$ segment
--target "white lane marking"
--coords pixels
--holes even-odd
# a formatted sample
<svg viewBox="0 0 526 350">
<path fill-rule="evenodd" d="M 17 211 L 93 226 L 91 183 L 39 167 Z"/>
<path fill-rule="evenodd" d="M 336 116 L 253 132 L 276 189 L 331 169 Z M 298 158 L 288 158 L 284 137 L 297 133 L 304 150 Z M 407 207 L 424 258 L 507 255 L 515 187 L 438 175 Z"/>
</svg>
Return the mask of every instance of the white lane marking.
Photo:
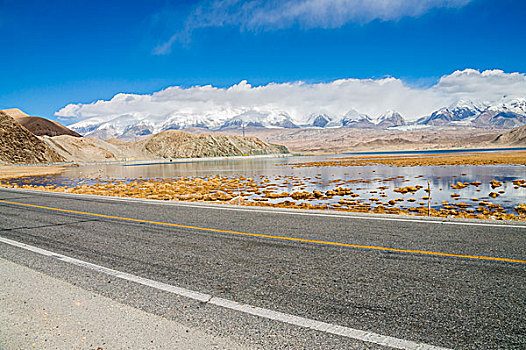
<svg viewBox="0 0 526 350">
<path fill-rule="evenodd" d="M 252 315 L 276 321 L 344 337 L 399 349 L 412 350 L 447 350 L 447 348 L 440 347 L 397 338 L 351 328 L 310 319 L 237 302 L 221 298 L 215 297 L 211 295 L 171 285 L 98 265 L 57 253 L 23 243 L 0 237 L 0 242 L 68 263 L 92 270 L 125 280 L 133 282 L 201 302 Z"/>
<path fill-rule="evenodd" d="M 471 222 L 436 220 L 418 219 L 409 219 L 393 217 L 384 217 L 374 216 L 375 214 L 356 215 L 344 213 L 332 214 L 328 213 L 308 212 L 301 211 L 301 209 L 294 209 L 284 210 L 280 208 L 276 208 L 260 209 L 256 207 L 250 207 L 244 208 L 231 205 L 220 204 L 212 205 L 201 203 L 192 204 L 188 202 L 170 201 L 164 201 L 141 198 L 130 198 L 109 196 L 97 195 L 90 195 L 71 193 L 62 193 L 23 189 L 0 188 L 2 190 L 26 192 L 49 195 L 91 198 L 99 200 L 130 202 L 142 202 L 152 204 L 160 205 L 177 206 L 193 208 L 222 210 L 233 211 L 254 212 L 272 214 L 296 215 L 303 216 L 331 217 L 335 218 L 369 220 L 420 223 L 469 226 L 497 227 L 526 229 L 526 225 L 499 224 L 484 222 L 481 223 Z"/>
</svg>

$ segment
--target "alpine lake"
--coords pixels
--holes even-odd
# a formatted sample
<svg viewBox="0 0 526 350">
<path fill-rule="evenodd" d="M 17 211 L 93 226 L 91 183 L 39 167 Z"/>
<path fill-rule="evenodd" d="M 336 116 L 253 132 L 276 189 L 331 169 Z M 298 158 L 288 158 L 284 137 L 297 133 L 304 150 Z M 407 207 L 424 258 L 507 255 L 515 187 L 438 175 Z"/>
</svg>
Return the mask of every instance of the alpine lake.
<svg viewBox="0 0 526 350">
<path fill-rule="evenodd" d="M 526 220 L 526 167 L 521 160 L 525 152 L 513 153 L 524 149 L 494 150 L 451 150 L 416 152 L 380 152 L 331 155 L 271 157 L 241 157 L 217 159 L 108 163 L 93 164 L 67 168 L 60 175 L 44 176 L 32 176 L 0 180 L 0 186 L 62 192 L 155 199 L 226 203 L 236 205 L 243 205 L 394 214 L 517 220 Z M 489 159 L 519 153 L 519 161 L 513 160 L 508 164 L 491 164 L 468 161 L 464 165 L 462 159 L 484 156 Z M 444 157 L 451 159 L 447 162 L 435 162 Z"/>
</svg>

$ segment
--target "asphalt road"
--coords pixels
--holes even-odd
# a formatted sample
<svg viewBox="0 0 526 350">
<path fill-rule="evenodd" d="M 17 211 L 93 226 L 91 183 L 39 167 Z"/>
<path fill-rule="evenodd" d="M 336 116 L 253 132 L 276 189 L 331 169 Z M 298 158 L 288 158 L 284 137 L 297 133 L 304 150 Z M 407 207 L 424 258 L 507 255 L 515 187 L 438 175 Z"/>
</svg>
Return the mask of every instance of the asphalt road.
<svg viewBox="0 0 526 350">
<path fill-rule="evenodd" d="M 124 201 L 86 196 L 61 195 L 1 189 L 0 194 L 0 236 L 12 240 L 99 265 L 163 283 L 270 310 L 401 339 L 450 348 L 526 349 L 526 264 L 487 260 L 482 257 L 502 257 L 526 261 L 526 224 L 435 219 L 247 208 L 140 201 Z M 230 337 L 246 345 L 265 348 L 380 348 L 375 344 L 258 317 L 200 302 L 29 252 L 0 242 L 0 257 L 31 268 L 128 305 L 212 333 Z M 374 247 L 398 248 L 423 252 L 412 253 L 383 250 Z M 473 256 L 469 258 L 426 254 L 432 252 Z M 361 245 L 361 248 L 320 243 L 321 241 Z M 36 207 L 13 204 L 4 201 L 42 206 Z M 64 209 L 70 212 L 46 209 L 42 207 Z M 179 225 L 174 227 L 146 221 Z M 141 221 L 122 220 L 114 217 L 136 219 Z"/>
</svg>

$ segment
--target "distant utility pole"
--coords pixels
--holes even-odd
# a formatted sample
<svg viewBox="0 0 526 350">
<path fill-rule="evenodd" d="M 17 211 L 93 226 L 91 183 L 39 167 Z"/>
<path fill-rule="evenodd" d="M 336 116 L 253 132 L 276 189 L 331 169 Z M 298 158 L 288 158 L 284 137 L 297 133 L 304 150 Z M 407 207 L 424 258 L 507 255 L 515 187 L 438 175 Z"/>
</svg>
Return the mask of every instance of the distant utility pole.
<svg viewBox="0 0 526 350">
<path fill-rule="evenodd" d="M 245 136 L 245 125 L 246 124 L 242 123 L 242 134 L 244 138 Z"/>
<path fill-rule="evenodd" d="M 430 184 L 429 180 L 427 180 L 427 184 L 428 200 L 428 216 L 430 216 L 431 212 L 431 191 Z"/>
</svg>

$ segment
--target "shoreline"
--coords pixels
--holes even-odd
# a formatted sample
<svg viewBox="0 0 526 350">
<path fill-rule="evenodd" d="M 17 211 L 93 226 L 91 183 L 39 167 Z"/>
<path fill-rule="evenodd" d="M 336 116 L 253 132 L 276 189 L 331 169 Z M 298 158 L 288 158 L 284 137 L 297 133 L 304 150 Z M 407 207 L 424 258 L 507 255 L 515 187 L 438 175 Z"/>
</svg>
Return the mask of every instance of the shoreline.
<svg viewBox="0 0 526 350">
<path fill-rule="evenodd" d="M 0 181 L 0 187 L 6 188 L 70 194 L 108 196 L 113 197 L 158 200 L 159 202 L 216 203 L 247 206 L 316 210 L 331 210 L 343 212 L 351 212 L 439 217 L 447 218 L 451 217 L 475 219 L 487 219 L 517 221 L 526 221 L 526 203 L 516 203 L 511 212 L 507 212 L 503 207 L 488 200 L 476 199 L 477 204 L 470 205 L 461 201 L 458 194 L 452 194 L 450 201 L 443 201 L 438 207 L 430 205 L 430 198 L 423 186 L 394 188 L 394 192 L 401 193 L 399 198 L 388 200 L 379 198 L 387 195 L 381 195 L 377 198 L 365 198 L 356 193 L 351 188 L 339 186 L 325 192 L 317 191 L 277 192 L 269 189 L 276 185 L 265 181 L 259 184 L 250 178 L 224 178 L 217 177 L 208 179 L 199 178 L 165 179 L 136 179 L 132 182 L 116 181 L 101 182 L 73 186 L 37 185 L 29 183 L 13 184 Z M 458 182 L 453 188 L 462 188 L 471 186 L 478 188 L 481 182 L 464 183 Z M 526 180 L 512 180 L 515 189 L 526 188 Z M 415 206 L 409 207 L 398 202 L 414 202 L 418 200 L 422 202 Z M 493 179 L 491 188 L 499 188 L 504 184 Z M 320 203 L 316 200 L 330 200 L 336 196 L 337 203 Z M 416 197 L 412 195 L 420 190 L 426 193 L 422 193 L 425 197 Z M 492 192 L 489 197 L 498 197 L 500 193 Z"/>
<path fill-rule="evenodd" d="M 0 179 L 10 179 L 23 177 L 34 176 L 40 176 L 57 175 L 61 173 L 66 170 L 66 166 L 48 165 L 0 165 Z"/>
<path fill-rule="evenodd" d="M 227 160 L 236 160 L 259 159 L 300 157 L 327 156 L 343 156 L 339 159 L 353 158 L 358 159 L 370 159 L 379 158 L 379 156 L 392 157 L 410 157 L 445 156 L 477 154 L 487 154 L 519 152 L 526 152 L 526 147 L 494 147 L 490 148 L 451 148 L 429 149 L 411 149 L 407 150 L 393 149 L 381 149 L 377 151 L 337 152 L 311 152 L 307 151 L 276 154 L 206 157 L 180 158 L 129 159 L 124 158 L 119 160 L 84 162 L 66 162 L 44 163 L 18 164 L 0 164 L 0 178 L 2 178 L 2 173 L 8 171 L 14 173 L 11 169 L 18 168 L 29 168 L 33 169 L 58 167 L 62 168 L 83 166 L 102 165 L 116 165 L 121 164 L 125 166 L 142 165 L 151 165 L 177 163 L 194 163 Z M 39 170 L 38 170 L 35 176 L 41 175 Z"/>
<path fill-rule="evenodd" d="M 7 189 L 35 191 L 59 194 L 69 194 L 91 196 L 110 197 L 126 199 L 144 199 L 160 203 L 169 203 L 208 204 L 230 206 L 267 208 L 297 210 L 304 210 L 316 212 L 331 212 L 350 213 L 392 215 L 403 217 L 411 216 L 418 217 L 453 219 L 466 219 L 499 221 L 516 222 L 526 222 L 526 204 L 518 204 L 515 210 L 517 214 L 511 213 L 504 213 L 498 210 L 481 212 L 480 213 L 467 211 L 461 206 L 450 203 L 448 208 L 442 208 L 439 210 L 422 206 L 414 207 L 410 209 L 405 209 L 398 207 L 373 207 L 369 205 L 360 205 L 356 208 L 344 208 L 327 205 L 295 205 L 287 202 L 275 203 L 262 202 L 246 200 L 238 196 L 228 200 L 221 199 L 217 201 L 197 200 L 188 199 L 184 200 L 177 199 L 173 200 L 168 200 L 160 198 L 156 195 L 144 196 L 132 196 L 120 195 L 111 191 L 106 191 L 99 193 L 89 191 L 62 191 L 55 188 L 47 188 L 43 186 L 31 187 L 22 186 L 20 187 L 1 187 Z"/>
<path fill-rule="evenodd" d="M 28 178 L 13 183 L 8 180 L 24 177 L 54 175 L 64 172 L 68 167 L 55 165 L 43 166 L 17 166 L 0 166 L 0 187 L 40 190 L 50 192 L 104 195 L 126 198 L 140 198 L 173 201 L 235 204 L 249 206 L 369 213 L 506 220 L 526 221 L 526 203 L 518 201 L 510 208 L 504 209 L 501 205 L 492 203 L 491 199 L 499 196 L 504 193 L 502 183 L 493 179 L 488 199 L 486 195 L 466 196 L 453 192 L 448 200 L 442 200 L 442 205 L 438 204 L 429 207 L 424 203 L 429 199 L 424 192 L 423 197 L 403 196 L 407 191 L 412 194 L 420 190 L 422 186 L 392 189 L 401 194 L 389 197 L 383 191 L 389 188 L 383 185 L 366 193 L 360 193 L 361 188 L 355 188 L 356 179 L 340 180 L 337 186 L 326 191 L 312 190 L 305 191 L 308 181 L 318 183 L 318 178 L 288 179 L 297 188 L 289 193 L 279 189 L 283 186 L 274 179 L 265 179 L 259 182 L 243 176 L 225 178 L 218 176 L 207 178 L 194 177 L 177 179 L 165 178 L 146 179 L 141 177 L 124 180 L 103 179 L 99 176 L 87 176 L 96 182 L 91 184 L 59 185 L 54 183 L 40 184 L 35 180 Z M 285 164 L 276 164 L 276 166 L 303 167 L 378 166 L 415 166 L 430 167 L 440 165 L 450 165 L 454 167 L 503 165 L 526 166 L 526 151 L 513 151 L 505 150 L 501 152 L 486 152 L 457 154 L 395 155 L 371 155 L 364 157 L 327 158 L 323 161 L 308 161 Z M 278 159 L 297 156 L 293 154 L 272 155 L 144 160 L 122 163 L 121 166 L 140 166 L 185 163 L 211 162 L 225 160 Z M 473 185 L 479 193 L 481 182 L 475 181 L 471 183 L 458 183 L 450 186 L 457 190 Z M 512 180 L 515 190 L 526 187 L 525 179 Z M 110 164 L 106 163 L 90 163 L 102 167 Z M 372 180 L 362 179 L 366 183 Z"/>
<path fill-rule="evenodd" d="M 10 179 L 31 176 L 37 176 L 56 175 L 61 173 L 69 167 L 90 166 L 101 165 L 99 166 L 116 165 L 131 166 L 154 165 L 185 163 L 193 163 L 208 162 L 226 160 L 243 160 L 258 159 L 281 158 L 304 156 L 303 154 L 291 153 L 287 154 L 258 155 L 242 156 L 209 157 L 197 158 L 170 158 L 135 160 L 108 161 L 100 162 L 72 162 L 50 163 L 20 164 L 0 164 L 0 179 Z"/>
</svg>

